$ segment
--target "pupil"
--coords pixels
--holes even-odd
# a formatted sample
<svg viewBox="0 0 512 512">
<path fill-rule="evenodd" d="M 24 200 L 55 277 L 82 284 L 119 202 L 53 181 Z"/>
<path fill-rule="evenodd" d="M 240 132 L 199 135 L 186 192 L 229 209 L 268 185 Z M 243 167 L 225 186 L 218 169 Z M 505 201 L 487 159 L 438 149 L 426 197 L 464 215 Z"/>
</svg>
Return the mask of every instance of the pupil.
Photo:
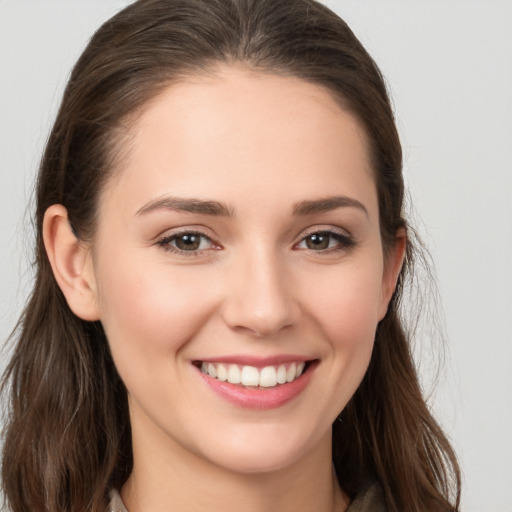
<svg viewBox="0 0 512 512">
<path fill-rule="evenodd" d="M 186 250 L 198 250 L 200 243 L 200 237 L 196 235 L 182 235 L 176 239 L 176 245 L 179 249 Z"/>
<path fill-rule="evenodd" d="M 327 249 L 329 244 L 329 236 L 315 234 L 307 238 L 306 244 L 309 249 Z"/>
</svg>

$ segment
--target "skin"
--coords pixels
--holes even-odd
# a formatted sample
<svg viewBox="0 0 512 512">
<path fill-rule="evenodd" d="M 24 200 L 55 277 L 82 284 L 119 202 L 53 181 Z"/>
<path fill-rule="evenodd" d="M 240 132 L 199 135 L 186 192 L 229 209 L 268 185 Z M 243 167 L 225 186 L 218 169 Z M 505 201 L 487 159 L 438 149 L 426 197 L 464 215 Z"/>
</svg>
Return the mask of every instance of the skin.
<svg viewBox="0 0 512 512">
<path fill-rule="evenodd" d="M 125 163 L 101 194 L 98 229 L 92 248 L 77 242 L 69 229 L 65 208 L 55 204 L 45 216 L 45 244 L 57 279 L 74 313 L 87 320 L 102 320 L 116 365 L 128 390 L 134 449 L 134 472 L 122 490 L 122 498 L 130 512 L 174 510 L 178 511 L 221 510 L 235 506 L 250 512 L 346 510 L 348 503 L 331 470 L 331 424 L 356 390 L 369 364 L 377 324 L 385 315 L 403 257 L 403 236 L 385 262 L 380 238 L 377 193 L 369 162 L 365 133 L 358 123 L 322 88 L 294 78 L 257 74 L 242 67 L 220 67 L 214 75 L 196 77 L 172 86 L 151 102 L 130 128 Z M 279 408 L 260 410 L 236 406 L 209 390 L 192 361 L 229 355 L 242 354 L 263 357 L 294 353 L 318 362 L 303 393 Z M 156 205 L 167 197 L 199 199 L 221 203 L 229 214 L 192 213 Z M 349 198 L 354 204 L 296 215 L 297 205 L 335 196 Z M 202 232 L 201 245 L 197 252 L 176 252 L 176 233 Z M 344 240 L 329 236 L 327 249 L 309 248 L 312 233 L 342 233 Z"/>
</svg>

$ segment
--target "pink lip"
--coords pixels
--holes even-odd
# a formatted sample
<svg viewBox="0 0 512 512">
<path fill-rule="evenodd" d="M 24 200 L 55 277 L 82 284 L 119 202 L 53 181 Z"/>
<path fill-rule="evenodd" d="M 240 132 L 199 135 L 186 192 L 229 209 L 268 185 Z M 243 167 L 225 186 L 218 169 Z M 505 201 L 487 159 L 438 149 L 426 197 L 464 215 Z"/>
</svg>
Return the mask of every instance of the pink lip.
<svg viewBox="0 0 512 512">
<path fill-rule="evenodd" d="M 310 363 L 303 374 L 292 382 L 284 384 L 278 385 L 272 388 L 246 388 L 242 386 L 220 381 L 201 372 L 199 368 L 197 369 L 202 380 L 208 385 L 211 390 L 224 399 L 236 406 L 249 409 L 257 409 L 261 410 L 277 408 L 286 404 L 298 396 L 307 386 L 316 367 L 319 362 L 315 361 Z M 238 356 L 232 364 L 240 364 L 240 360 Z M 308 359 L 291 359 L 294 361 Z M 222 362 L 227 362 L 224 358 Z"/>
</svg>

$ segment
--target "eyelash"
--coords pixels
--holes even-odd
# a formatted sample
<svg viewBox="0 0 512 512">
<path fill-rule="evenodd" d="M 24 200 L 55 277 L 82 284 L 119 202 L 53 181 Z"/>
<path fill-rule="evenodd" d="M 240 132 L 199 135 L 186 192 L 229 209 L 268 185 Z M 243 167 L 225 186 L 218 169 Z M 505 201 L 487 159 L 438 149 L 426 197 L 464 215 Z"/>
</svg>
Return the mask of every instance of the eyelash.
<svg viewBox="0 0 512 512">
<path fill-rule="evenodd" d="M 317 250 L 306 248 L 309 252 L 322 254 L 334 252 L 349 251 L 353 249 L 357 244 L 356 240 L 348 234 L 330 229 L 325 229 L 323 230 L 315 230 L 310 232 L 303 236 L 299 243 L 295 244 L 294 248 L 303 243 L 307 243 L 307 240 L 313 237 L 329 237 L 329 246 L 332 240 L 338 243 L 333 247 L 328 247 L 324 249 Z"/>
<path fill-rule="evenodd" d="M 184 231 L 166 236 L 157 241 L 157 245 L 161 247 L 165 251 L 186 256 L 195 256 L 199 255 L 206 250 L 217 250 L 221 247 L 215 243 L 211 238 L 203 233 L 196 231 Z M 358 243 L 349 235 L 336 231 L 327 229 L 325 230 L 318 230 L 312 231 L 303 236 L 299 242 L 294 244 L 294 248 L 303 243 L 307 243 L 307 240 L 313 237 L 329 237 L 329 246 L 333 240 L 338 243 L 333 247 L 329 247 L 318 250 L 307 248 L 302 249 L 314 253 L 320 254 L 352 250 Z M 206 249 L 183 250 L 171 244 L 178 239 L 185 236 L 194 237 L 199 237 L 202 241 L 206 240 L 213 246 Z"/>
<path fill-rule="evenodd" d="M 171 244 L 180 238 L 187 236 L 194 237 L 198 237 L 202 240 L 200 244 L 205 240 L 208 240 L 211 245 L 215 247 L 215 250 L 219 248 L 212 239 L 208 236 L 200 232 L 191 230 L 192 231 L 184 231 L 165 236 L 156 243 L 165 251 L 181 255 L 192 256 L 199 255 L 202 251 L 210 249 L 206 249 L 184 250 L 179 248 L 172 245 Z"/>
</svg>

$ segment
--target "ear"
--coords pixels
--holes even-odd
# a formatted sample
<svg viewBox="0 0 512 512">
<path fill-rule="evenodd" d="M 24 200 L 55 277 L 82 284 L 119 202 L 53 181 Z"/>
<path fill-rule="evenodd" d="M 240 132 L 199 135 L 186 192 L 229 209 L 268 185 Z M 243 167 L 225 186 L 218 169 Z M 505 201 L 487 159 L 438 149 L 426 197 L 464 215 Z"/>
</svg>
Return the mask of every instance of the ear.
<svg viewBox="0 0 512 512">
<path fill-rule="evenodd" d="M 71 310 L 80 318 L 87 321 L 99 320 L 99 313 L 97 305 L 97 296 L 93 265 L 90 248 L 74 235 L 69 222 L 66 207 L 57 204 L 49 207 L 45 213 L 43 224 L 43 238 L 46 251 L 56 280 Z"/>
<path fill-rule="evenodd" d="M 383 319 L 387 312 L 388 306 L 396 287 L 397 282 L 405 257 L 407 241 L 407 237 L 405 229 L 400 229 L 396 235 L 394 246 L 389 250 L 385 257 L 381 293 L 381 300 L 379 314 L 379 321 Z"/>
</svg>

